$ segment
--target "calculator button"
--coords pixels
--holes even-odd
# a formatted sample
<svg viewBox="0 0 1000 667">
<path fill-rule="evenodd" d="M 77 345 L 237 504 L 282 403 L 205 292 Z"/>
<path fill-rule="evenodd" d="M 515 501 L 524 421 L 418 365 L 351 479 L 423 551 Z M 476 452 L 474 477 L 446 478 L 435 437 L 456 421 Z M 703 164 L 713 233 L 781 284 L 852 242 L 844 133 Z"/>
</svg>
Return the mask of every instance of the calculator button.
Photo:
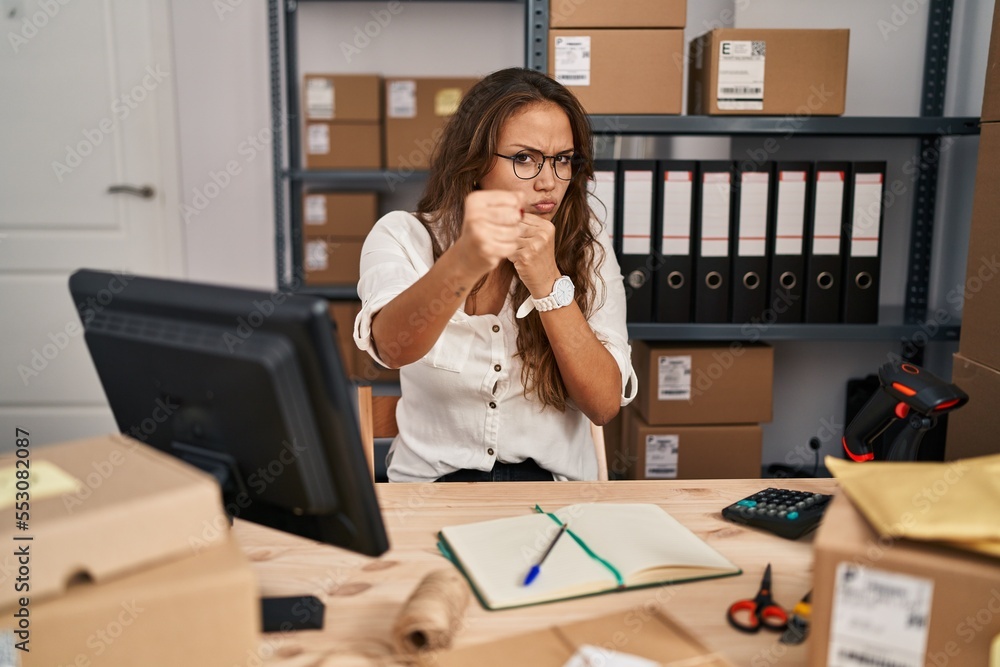
<svg viewBox="0 0 1000 667">
<path fill-rule="evenodd" d="M 790 520 L 794 520 L 798 518 L 799 517 L 799 513 L 794 511 L 787 514 L 786 518 Z"/>
</svg>

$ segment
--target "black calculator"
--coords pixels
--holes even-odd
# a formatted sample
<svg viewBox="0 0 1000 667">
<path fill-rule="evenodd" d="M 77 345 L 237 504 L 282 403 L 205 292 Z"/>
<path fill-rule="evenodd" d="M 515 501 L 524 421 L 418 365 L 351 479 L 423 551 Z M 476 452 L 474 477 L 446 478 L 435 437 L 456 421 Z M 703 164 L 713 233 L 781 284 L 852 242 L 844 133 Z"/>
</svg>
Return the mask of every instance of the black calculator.
<svg viewBox="0 0 1000 667">
<path fill-rule="evenodd" d="M 819 523 L 832 496 L 808 492 L 771 488 L 767 488 L 743 499 L 723 509 L 722 514 L 725 519 L 741 524 L 769 531 L 787 539 L 796 539 L 814 529 Z"/>
</svg>

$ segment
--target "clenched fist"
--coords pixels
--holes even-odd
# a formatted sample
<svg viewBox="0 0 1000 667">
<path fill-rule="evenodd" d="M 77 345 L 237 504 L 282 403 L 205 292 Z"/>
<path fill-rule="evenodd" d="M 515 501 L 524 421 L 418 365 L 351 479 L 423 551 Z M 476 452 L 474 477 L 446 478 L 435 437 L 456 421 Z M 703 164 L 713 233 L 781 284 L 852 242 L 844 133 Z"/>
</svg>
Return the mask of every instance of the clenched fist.
<svg viewBox="0 0 1000 667">
<path fill-rule="evenodd" d="M 510 257 L 521 280 L 534 298 L 543 298 L 550 293 L 553 283 L 561 274 L 555 260 L 555 227 L 551 221 L 530 213 L 526 213 L 519 224 L 519 234 L 516 252 Z"/>
<path fill-rule="evenodd" d="M 495 269 L 502 260 L 511 257 L 518 249 L 520 230 L 519 225 L 523 215 L 524 197 L 518 193 L 496 190 L 484 190 L 471 192 L 465 199 L 463 224 L 460 236 L 455 245 L 467 267 L 481 275 Z"/>
</svg>

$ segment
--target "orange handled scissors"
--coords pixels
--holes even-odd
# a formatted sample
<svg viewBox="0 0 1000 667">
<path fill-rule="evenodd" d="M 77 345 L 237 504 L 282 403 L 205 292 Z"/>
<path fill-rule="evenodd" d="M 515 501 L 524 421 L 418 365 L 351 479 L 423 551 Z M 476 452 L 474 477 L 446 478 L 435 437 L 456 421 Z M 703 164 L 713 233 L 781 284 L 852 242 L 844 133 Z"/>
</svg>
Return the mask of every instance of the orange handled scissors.
<svg viewBox="0 0 1000 667">
<path fill-rule="evenodd" d="M 771 566 L 769 563 L 762 578 L 760 588 L 755 597 L 751 599 L 741 599 L 731 605 L 727 613 L 727 619 L 730 625 L 736 629 L 748 633 L 756 633 L 763 627 L 769 630 L 781 632 L 786 628 L 788 621 L 788 616 L 785 610 L 776 604 L 771 595 Z"/>
</svg>

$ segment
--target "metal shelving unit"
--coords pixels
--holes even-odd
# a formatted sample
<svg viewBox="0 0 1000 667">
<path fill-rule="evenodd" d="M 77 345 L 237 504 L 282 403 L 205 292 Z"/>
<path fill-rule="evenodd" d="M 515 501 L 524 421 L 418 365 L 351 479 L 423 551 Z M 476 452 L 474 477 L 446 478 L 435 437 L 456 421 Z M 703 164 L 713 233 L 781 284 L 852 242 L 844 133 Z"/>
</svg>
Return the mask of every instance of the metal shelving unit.
<svg viewBox="0 0 1000 667">
<path fill-rule="evenodd" d="M 931 0 L 924 66 L 922 107 L 920 117 L 783 117 L 596 115 L 591 118 L 595 134 L 698 136 L 775 136 L 912 138 L 921 144 L 917 160 L 918 174 L 908 256 L 905 302 L 902 313 L 895 314 L 890 322 L 876 325 L 746 324 L 630 324 L 629 331 L 632 338 L 648 340 L 762 340 L 945 341 L 958 339 L 959 325 L 930 327 L 925 324 L 939 164 L 936 163 L 942 137 L 979 135 L 978 117 L 943 117 L 945 89 L 953 0 Z M 285 254 L 290 249 L 293 272 L 302 265 L 301 202 L 304 185 L 317 185 L 329 190 L 357 190 L 388 191 L 395 172 L 387 170 L 305 170 L 301 168 L 297 58 L 297 0 L 268 0 L 272 110 L 275 114 L 274 127 L 285 127 L 285 133 L 275 133 L 274 154 L 277 273 L 279 288 L 289 289 Z M 548 56 L 548 0 L 510 0 L 525 3 L 526 65 L 545 72 Z M 299 287 L 298 292 L 333 299 L 355 299 L 355 286 Z M 289 235 L 285 236 L 286 208 L 290 214 Z M 426 172 L 414 172 L 406 178 L 426 178 Z M 282 136 L 287 137 L 287 152 L 283 145 Z"/>
</svg>

